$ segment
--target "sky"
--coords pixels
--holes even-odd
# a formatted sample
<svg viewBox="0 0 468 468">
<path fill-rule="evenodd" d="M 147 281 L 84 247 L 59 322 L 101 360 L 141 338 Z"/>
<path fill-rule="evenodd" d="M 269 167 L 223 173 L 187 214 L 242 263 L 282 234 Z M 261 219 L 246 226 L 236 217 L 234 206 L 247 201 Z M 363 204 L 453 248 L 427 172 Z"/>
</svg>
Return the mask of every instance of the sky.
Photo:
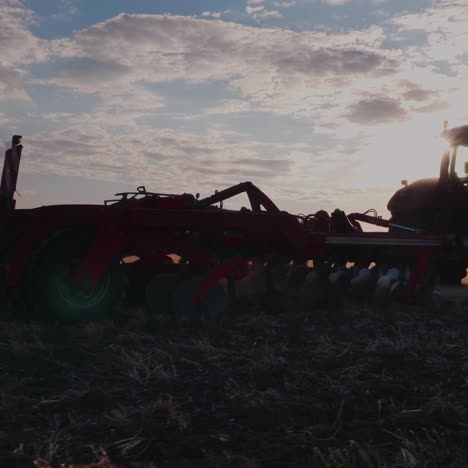
<svg viewBox="0 0 468 468">
<path fill-rule="evenodd" d="M 338 208 L 351 212 L 374 208 L 387 217 L 386 203 L 404 179 L 411 180 L 438 175 L 440 158 L 444 147 L 440 137 L 445 119 L 452 127 L 468 123 L 468 0 L 27 0 L 0 0 L 0 139 L 6 149 L 13 133 L 22 134 L 24 147 L 18 183 L 18 208 L 30 208 L 48 204 L 77 203 L 101 203 L 118 192 L 134 190 L 142 184 L 150 191 L 166 193 L 199 193 L 204 197 L 238 182 L 251 181 L 268 194 L 281 209 L 300 214 Z"/>
</svg>

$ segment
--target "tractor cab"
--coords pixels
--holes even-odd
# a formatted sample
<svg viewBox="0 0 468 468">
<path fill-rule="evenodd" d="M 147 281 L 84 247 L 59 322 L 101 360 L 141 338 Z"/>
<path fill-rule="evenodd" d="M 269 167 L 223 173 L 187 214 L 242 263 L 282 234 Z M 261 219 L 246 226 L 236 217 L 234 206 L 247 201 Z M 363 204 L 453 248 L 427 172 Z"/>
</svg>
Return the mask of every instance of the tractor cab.
<svg viewBox="0 0 468 468">
<path fill-rule="evenodd" d="M 397 225 L 414 228 L 422 232 L 435 233 L 446 232 L 464 234 L 468 234 L 468 218 L 464 215 L 468 210 L 468 125 L 454 128 L 447 130 L 447 122 L 445 122 L 442 137 L 449 143 L 449 149 L 442 157 L 439 177 L 417 180 L 404 186 L 395 193 L 388 202 L 387 207 L 391 214 L 391 222 Z"/>
<path fill-rule="evenodd" d="M 459 180 L 465 184 L 468 183 L 468 125 L 455 128 L 449 130 L 445 129 L 442 135 L 448 142 L 450 146 L 450 151 L 442 157 L 441 168 L 441 179 L 445 178 L 446 175 L 450 181 Z"/>
</svg>

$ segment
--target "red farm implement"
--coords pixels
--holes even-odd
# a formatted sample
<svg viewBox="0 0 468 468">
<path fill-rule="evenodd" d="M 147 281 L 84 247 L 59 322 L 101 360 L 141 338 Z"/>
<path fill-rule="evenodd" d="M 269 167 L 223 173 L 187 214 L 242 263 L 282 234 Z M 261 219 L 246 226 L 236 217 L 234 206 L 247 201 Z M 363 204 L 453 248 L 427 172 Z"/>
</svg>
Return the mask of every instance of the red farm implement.
<svg viewBox="0 0 468 468">
<path fill-rule="evenodd" d="M 14 136 L 11 148 L 6 153 L 0 192 L 1 265 L 6 296 L 20 298 L 36 316 L 67 320 L 95 319 L 111 313 L 121 301 L 145 302 L 149 312 L 169 312 L 175 315 L 203 318 L 221 315 L 229 297 L 242 291 L 255 266 L 260 265 L 266 290 L 298 290 L 313 303 L 346 292 L 356 295 L 371 294 L 384 300 L 391 298 L 428 298 L 437 282 L 459 283 L 467 264 L 467 240 L 462 232 L 436 231 L 401 223 L 395 215 L 390 222 L 370 213 L 347 215 L 338 209 L 330 215 L 322 210 L 307 216 L 295 215 L 282 211 L 260 190 L 250 182 L 241 183 L 203 199 L 189 194 L 174 195 L 149 192 L 142 186 L 135 192 L 121 193 L 99 205 L 55 205 L 29 209 L 16 209 L 14 197 L 22 148 L 19 136 Z M 250 206 L 239 210 L 223 209 L 223 201 L 241 194 L 247 194 Z M 360 223 L 387 227 L 389 232 L 363 232 Z"/>
</svg>

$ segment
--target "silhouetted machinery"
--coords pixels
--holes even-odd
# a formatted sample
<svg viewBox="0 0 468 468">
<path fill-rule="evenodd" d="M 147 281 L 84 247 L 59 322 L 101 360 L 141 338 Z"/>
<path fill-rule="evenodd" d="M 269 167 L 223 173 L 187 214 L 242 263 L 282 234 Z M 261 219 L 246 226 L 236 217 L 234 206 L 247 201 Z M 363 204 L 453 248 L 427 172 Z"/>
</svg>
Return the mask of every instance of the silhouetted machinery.
<svg viewBox="0 0 468 468">
<path fill-rule="evenodd" d="M 336 209 L 331 215 L 322 210 L 306 215 L 295 215 L 282 211 L 258 188 L 250 182 L 241 183 L 202 199 L 190 194 L 166 194 L 149 192 L 142 186 L 134 192 L 121 193 L 99 205 L 52 205 L 29 209 L 16 209 L 14 198 L 22 149 L 20 136 L 13 136 L 12 147 L 6 151 L 0 190 L 0 267 L 5 302 L 22 303 L 34 316 L 65 320 L 94 320 L 111 314 L 130 301 L 143 302 L 149 312 L 200 319 L 219 317 L 227 306 L 229 297 L 239 293 L 254 271 L 260 271 L 267 291 L 296 291 L 311 305 L 353 295 L 357 297 L 374 297 L 380 300 L 427 300 L 438 283 L 458 284 L 468 263 L 468 221 L 467 166 L 462 176 L 459 171 L 463 150 L 468 147 L 468 125 L 443 132 L 451 150 L 442 157 L 440 177 L 413 182 L 399 190 L 387 204 L 392 214 L 391 220 L 381 219 L 375 211 L 348 214 Z M 241 194 L 246 195 L 251 206 L 238 210 L 225 209 L 222 202 Z M 388 228 L 386 232 L 364 232 L 361 223 Z"/>
</svg>

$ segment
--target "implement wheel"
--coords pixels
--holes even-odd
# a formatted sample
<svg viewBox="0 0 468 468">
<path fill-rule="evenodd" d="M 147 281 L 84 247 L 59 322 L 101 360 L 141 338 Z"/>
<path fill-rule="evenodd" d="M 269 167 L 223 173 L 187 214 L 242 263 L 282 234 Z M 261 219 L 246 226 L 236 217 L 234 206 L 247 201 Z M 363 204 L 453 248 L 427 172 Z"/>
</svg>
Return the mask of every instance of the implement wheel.
<svg viewBox="0 0 468 468">
<path fill-rule="evenodd" d="M 95 239 L 93 232 L 73 231 L 65 231 L 46 242 L 44 246 L 36 252 L 32 261 L 26 283 L 27 297 L 28 302 L 36 317 L 47 316 L 67 322 L 98 320 L 105 317 L 120 304 L 125 295 L 125 280 L 120 259 L 115 259 L 94 290 L 86 290 L 75 286 L 71 281 L 73 274 L 79 269 Z"/>
<path fill-rule="evenodd" d="M 176 318 L 183 321 L 220 321 L 224 316 L 227 310 L 228 304 L 228 298 L 224 289 L 219 285 L 214 286 L 208 293 L 204 300 L 199 304 L 195 304 L 195 296 L 198 289 L 203 280 L 202 276 L 195 275 L 186 279 L 179 283 L 174 292 L 173 303 L 173 310 Z"/>
<path fill-rule="evenodd" d="M 466 267 L 464 263 L 458 263 L 453 264 L 445 264 L 440 267 L 440 283 L 443 285 L 460 285 L 462 280 L 466 275 Z"/>
</svg>

